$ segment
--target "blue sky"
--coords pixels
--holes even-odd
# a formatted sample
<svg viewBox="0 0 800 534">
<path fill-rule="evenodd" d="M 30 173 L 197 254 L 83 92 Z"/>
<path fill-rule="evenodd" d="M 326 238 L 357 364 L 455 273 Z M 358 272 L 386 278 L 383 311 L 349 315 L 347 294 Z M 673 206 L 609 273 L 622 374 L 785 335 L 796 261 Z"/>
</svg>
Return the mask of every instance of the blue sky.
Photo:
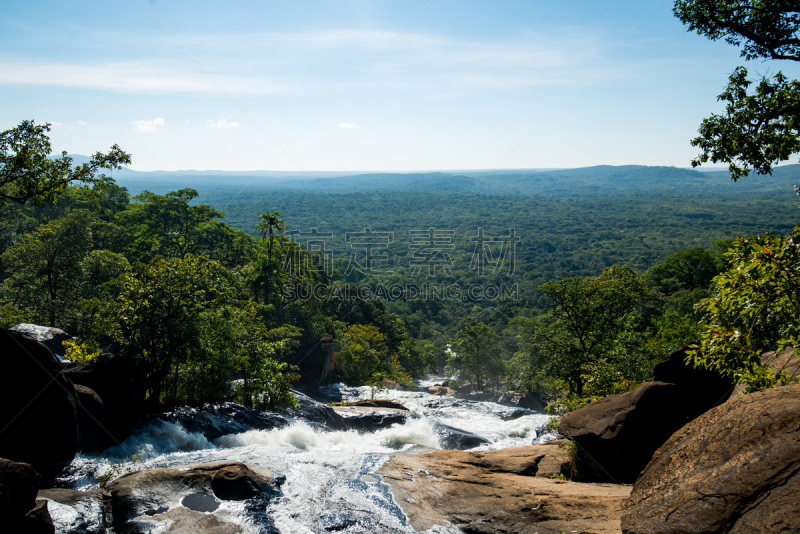
<svg viewBox="0 0 800 534">
<path fill-rule="evenodd" d="M 89 2 L 18 2 L 5 4 L 0 25 L 0 130 L 10 129 L 24 119 L 55 123 L 51 133 L 54 149 L 87 155 L 116 143 L 133 155 L 133 170 L 223 169 L 228 170 L 434 170 L 570 167 L 631 164 L 687 166 L 697 150 L 689 145 L 703 117 L 722 108 L 716 101 L 730 71 L 743 62 L 736 48 L 689 33 L 671 13 L 672 1 L 566 0 L 562 2 L 441 0 L 288 2 L 122 0 Z M 751 72 L 797 74 L 791 63 L 747 62 Z"/>
</svg>

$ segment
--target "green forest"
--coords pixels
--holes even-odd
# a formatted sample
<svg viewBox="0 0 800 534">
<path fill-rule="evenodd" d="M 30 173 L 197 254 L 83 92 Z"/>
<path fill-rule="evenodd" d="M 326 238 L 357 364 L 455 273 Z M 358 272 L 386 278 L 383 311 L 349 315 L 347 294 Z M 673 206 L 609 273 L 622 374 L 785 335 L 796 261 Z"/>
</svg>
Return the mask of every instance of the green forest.
<svg viewBox="0 0 800 534">
<path fill-rule="evenodd" d="M 405 385 L 427 372 L 447 373 L 479 390 L 535 392 L 551 401 L 551 410 L 571 410 L 603 395 L 625 391 L 650 378 L 654 364 L 684 343 L 732 333 L 740 316 L 723 311 L 721 287 L 733 294 L 748 285 L 736 271 L 772 250 L 772 275 L 797 277 L 794 244 L 798 205 L 788 183 L 800 179 L 796 165 L 782 168 L 759 190 L 728 182 L 725 174 L 656 167 L 614 167 L 462 177 L 437 174 L 341 177 L 255 189 L 245 177 L 221 186 L 193 176 L 134 179 L 120 170 L 131 158 L 116 147 L 81 164 L 49 154 L 48 127 L 26 122 L 2 135 L 7 162 L 0 221 L 0 322 L 6 327 L 25 322 L 58 327 L 77 337 L 63 348 L 67 360 L 87 360 L 107 351 L 128 359 L 134 373 L 147 385 L 147 401 L 152 408 L 230 399 L 263 409 L 293 402 L 289 387 L 294 383 L 319 384 L 326 346 L 334 356 L 334 373 L 325 379 L 379 386 L 389 379 Z M 795 334 L 768 329 L 781 319 L 757 316 L 759 347 L 785 345 Z M 777 379 L 739 365 L 740 381 L 765 384 Z M 763 297 L 764 287 L 756 287 L 742 302 Z M 686 192 L 687 183 L 704 180 L 710 185 Z M 709 343 L 704 354 L 718 354 L 719 344 Z M 552 182 L 573 191 L 541 187 Z M 708 357 L 698 353 L 698 364 L 710 365 Z M 102 173 L 117 170 L 118 182 Z"/>
</svg>

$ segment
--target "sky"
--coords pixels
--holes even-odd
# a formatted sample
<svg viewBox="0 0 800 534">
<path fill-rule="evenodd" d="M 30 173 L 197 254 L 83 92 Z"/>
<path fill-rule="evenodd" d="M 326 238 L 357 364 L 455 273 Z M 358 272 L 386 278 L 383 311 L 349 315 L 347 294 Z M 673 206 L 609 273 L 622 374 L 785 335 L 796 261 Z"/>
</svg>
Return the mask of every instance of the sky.
<svg viewBox="0 0 800 534">
<path fill-rule="evenodd" d="M 723 108 L 716 100 L 734 67 L 745 63 L 754 75 L 782 72 L 797 78 L 797 67 L 785 62 L 744 61 L 735 47 L 690 33 L 673 15 L 671 0 L 566 0 L 559 2 L 532 0 L 248 1 L 108 0 L 64 2 L 7 2 L 0 20 L 0 131 L 13 128 L 24 119 L 51 123 L 53 151 L 89 155 L 117 144 L 132 155 L 133 170 L 396 171 L 574 167 L 633 164 L 687 167 L 698 151 L 689 144 L 703 118 Z"/>
</svg>

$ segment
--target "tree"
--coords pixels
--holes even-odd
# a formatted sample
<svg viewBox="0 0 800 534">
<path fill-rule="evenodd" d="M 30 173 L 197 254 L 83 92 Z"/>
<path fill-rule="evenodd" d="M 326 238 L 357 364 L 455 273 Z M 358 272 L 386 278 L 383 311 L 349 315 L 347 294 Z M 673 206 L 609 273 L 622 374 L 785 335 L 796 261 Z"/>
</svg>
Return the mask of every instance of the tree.
<svg viewBox="0 0 800 534">
<path fill-rule="evenodd" d="M 375 326 L 355 324 L 348 327 L 335 337 L 340 348 L 335 359 L 337 369 L 348 379 L 359 385 L 367 382 L 372 375 L 379 371 L 382 363 L 388 359 L 388 354 L 386 344 L 386 337 Z"/>
<path fill-rule="evenodd" d="M 275 232 L 283 234 L 287 227 L 282 219 L 282 214 L 276 211 L 271 213 L 269 212 L 262 213 L 259 217 L 259 224 L 256 226 L 255 231 L 261 231 L 263 242 L 269 237 L 268 253 L 266 259 L 262 263 L 260 271 L 265 273 L 266 282 L 265 301 L 267 303 L 272 292 L 272 282 L 273 274 L 277 269 L 278 263 L 273 255 L 274 236 Z"/>
<path fill-rule="evenodd" d="M 539 288 L 548 295 L 552 301 L 551 307 L 544 316 L 526 321 L 527 353 L 534 363 L 533 368 L 543 370 L 546 375 L 565 381 L 571 393 L 583 397 L 585 384 L 592 376 L 592 369 L 605 366 L 605 362 L 617 362 L 625 371 L 622 375 L 628 375 L 641 365 L 634 348 L 638 343 L 626 339 L 635 328 L 636 312 L 642 313 L 645 304 L 658 298 L 648 287 L 645 281 L 628 269 L 617 266 L 606 268 L 599 277 L 575 277 L 542 284 Z"/>
<path fill-rule="evenodd" d="M 768 234 L 749 238 L 739 238 L 727 256 L 730 268 L 715 278 L 712 296 L 698 305 L 705 314 L 705 324 L 700 345 L 693 358 L 696 365 L 713 369 L 731 377 L 735 382 L 747 384 L 750 391 L 787 383 L 787 375 L 760 366 L 760 355 L 767 350 L 782 350 L 788 346 L 800 346 L 800 244 L 800 226 L 794 232 L 784 236 Z"/>
<path fill-rule="evenodd" d="M 714 115 L 704 120 L 699 131 L 700 135 L 691 142 L 704 151 L 691 163 L 695 167 L 709 161 L 728 163 L 732 180 L 747 176 L 752 169 L 758 174 L 771 174 L 773 165 L 800 151 L 800 82 L 788 80 L 780 71 L 770 79 L 763 76 L 751 93 L 747 68 L 739 67 L 730 75 L 728 87 L 717 99 L 726 102 L 725 115 Z M 753 0 L 676 0 L 673 10 L 676 16 L 693 31 L 712 40 L 723 39 L 730 44 L 742 48 L 741 55 L 747 60 L 759 58 L 800 61 L 800 11 L 796 2 Z"/>
<path fill-rule="evenodd" d="M 458 373 L 460 381 L 470 381 L 477 389 L 484 389 L 487 380 L 492 379 L 496 390 L 497 380 L 504 372 L 504 364 L 497 334 L 488 326 L 472 317 L 466 317 L 461 328 L 458 332 L 456 339 L 450 342 L 450 349 L 446 366 L 447 372 L 453 372 Z"/>
<path fill-rule="evenodd" d="M 97 152 L 89 162 L 73 167 L 71 158 L 64 152 L 57 158 L 49 157 L 52 151 L 50 140 L 47 134 L 50 130 L 50 124 L 37 125 L 34 121 L 23 121 L 17 127 L 0 133 L 0 208 L 10 202 L 24 204 L 29 201 L 38 206 L 54 202 L 69 184 L 76 183 L 91 185 L 102 184 L 103 175 L 97 173 L 101 169 L 118 169 L 131 163 L 130 154 L 126 153 L 117 145 L 113 145 L 108 153 Z"/>
<path fill-rule="evenodd" d="M 235 291 L 224 268 L 218 263 L 203 257 L 188 255 L 184 258 L 157 258 L 147 265 L 143 265 L 126 277 L 116 313 L 120 323 L 119 338 L 124 353 L 142 367 L 147 377 L 147 386 L 150 391 L 150 402 L 156 404 L 161 402 L 162 387 L 173 364 L 177 377 L 180 365 L 188 360 L 193 353 L 199 350 L 205 323 L 211 313 L 234 303 Z M 177 378 L 172 388 L 177 389 Z"/>
<path fill-rule="evenodd" d="M 63 326 L 66 318 L 75 316 L 79 299 L 84 285 L 85 261 L 92 248 L 92 217 L 87 211 L 79 210 L 41 226 L 8 249 L 2 256 L 3 264 L 12 276 L 6 281 L 6 286 L 16 304 L 33 311 L 38 320 L 52 326 Z"/>
</svg>

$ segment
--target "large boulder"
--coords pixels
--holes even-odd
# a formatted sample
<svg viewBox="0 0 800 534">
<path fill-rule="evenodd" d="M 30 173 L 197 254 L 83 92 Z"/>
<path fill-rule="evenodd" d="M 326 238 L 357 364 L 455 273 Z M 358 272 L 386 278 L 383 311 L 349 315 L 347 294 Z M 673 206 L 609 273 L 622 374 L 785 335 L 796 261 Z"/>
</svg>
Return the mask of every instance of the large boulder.
<svg viewBox="0 0 800 534">
<path fill-rule="evenodd" d="M 42 479 L 30 464 L 12 461 L 0 458 L 0 511 L 4 532 L 37 533 L 54 533 L 54 527 L 47 510 L 47 503 L 43 501 L 37 501 L 37 488 L 41 485 Z"/>
<path fill-rule="evenodd" d="M 622 531 L 631 534 L 672 534 L 695 532 L 742 534 L 756 532 L 800 532 L 800 435 L 797 430 L 800 419 L 800 384 L 761 391 L 734 399 L 704 414 L 675 433 L 657 452 L 635 483 L 622 520 Z"/>
<path fill-rule="evenodd" d="M 2 362 L 5 384 L 0 390 L 0 428 L 4 429 L 0 443 L 0 456 L 11 460 L 30 463 L 46 481 L 54 478 L 58 471 L 71 462 L 78 449 L 79 434 L 77 413 L 79 406 L 72 383 L 63 376 L 61 364 L 47 347 L 27 336 L 11 330 L 0 329 L 0 362 Z"/>
<path fill-rule="evenodd" d="M 99 450 L 123 441 L 129 436 L 135 427 L 143 421 L 146 415 L 145 398 L 145 378 L 130 359 L 114 355 L 101 353 L 98 357 L 88 361 L 68 364 L 64 370 L 64 375 L 75 384 L 82 385 L 94 391 L 103 402 L 104 414 L 102 421 L 103 431 L 97 434 L 96 439 L 88 448 Z"/>
<path fill-rule="evenodd" d="M 107 485 L 111 497 L 114 527 L 119 534 L 153 531 L 166 532 L 204 532 L 222 534 L 232 534 L 241 532 L 241 528 L 230 521 L 232 515 L 224 509 L 220 509 L 221 501 L 249 501 L 252 505 L 245 508 L 247 513 L 265 510 L 271 499 L 280 495 L 280 486 L 284 477 L 275 477 L 271 471 L 257 466 L 235 462 L 200 464 L 177 468 L 143 470 L 121 476 Z"/>
<path fill-rule="evenodd" d="M 626 483 L 633 483 L 654 453 L 673 433 L 697 417 L 726 400 L 733 389 L 733 383 L 715 372 L 691 368 L 685 364 L 687 344 L 656 366 L 655 381 L 641 384 L 629 392 L 605 397 L 566 415 L 560 421 L 559 432 L 572 438 L 577 442 L 581 455 L 581 469 L 579 475 L 585 480 L 602 480 Z"/>
<path fill-rule="evenodd" d="M 11 328 L 11 330 L 25 335 L 41 343 L 57 356 L 64 356 L 65 350 L 62 343 L 66 341 L 74 338 L 62 330 L 57 328 L 25 323 L 21 323 Z"/>
</svg>

